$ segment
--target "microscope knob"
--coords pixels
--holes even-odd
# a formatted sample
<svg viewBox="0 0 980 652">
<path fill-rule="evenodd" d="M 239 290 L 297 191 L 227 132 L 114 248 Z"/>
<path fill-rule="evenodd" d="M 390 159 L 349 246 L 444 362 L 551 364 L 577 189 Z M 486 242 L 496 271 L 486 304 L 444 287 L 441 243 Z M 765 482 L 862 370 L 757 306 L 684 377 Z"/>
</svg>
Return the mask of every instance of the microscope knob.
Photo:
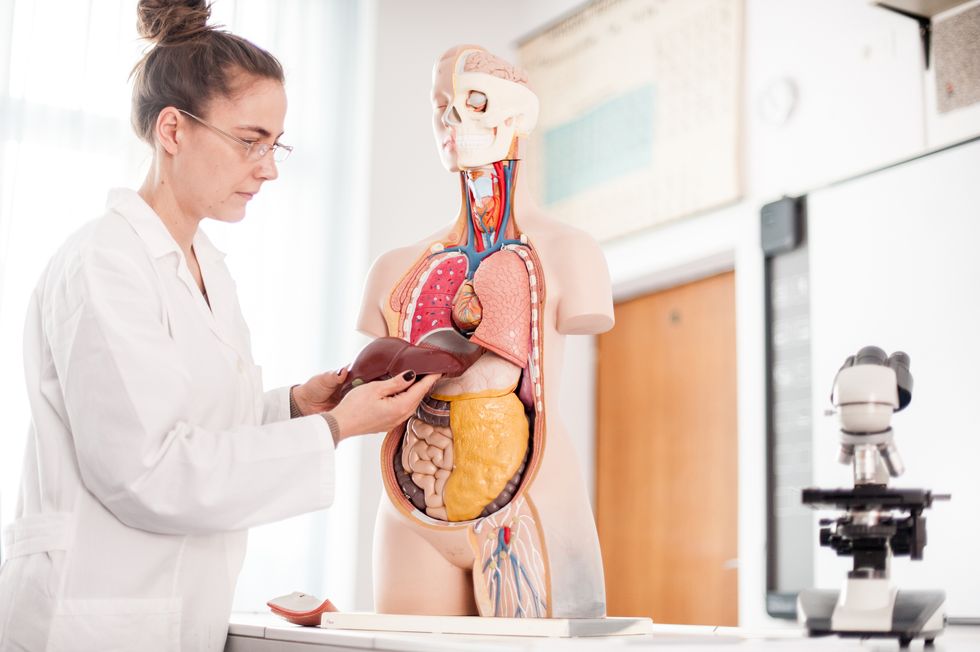
<svg viewBox="0 0 980 652">
<path fill-rule="evenodd" d="M 819 544 L 825 547 L 830 546 L 832 535 L 831 529 L 828 527 L 821 527 L 819 534 Z"/>
</svg>

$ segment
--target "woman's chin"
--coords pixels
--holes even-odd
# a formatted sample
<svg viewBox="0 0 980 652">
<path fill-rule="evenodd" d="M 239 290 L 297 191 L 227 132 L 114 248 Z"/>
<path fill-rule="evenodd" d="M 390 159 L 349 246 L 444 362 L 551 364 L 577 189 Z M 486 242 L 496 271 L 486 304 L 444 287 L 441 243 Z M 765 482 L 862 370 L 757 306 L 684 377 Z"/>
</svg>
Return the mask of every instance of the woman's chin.
<svg viewBox="0 0 980 652">
<path fill-rule="evenodd" d="M 226 223 L 236 223 L 241 221 L 245 218 L 246 212 L 244 207 L 234 210 L 227 210 L 213 216 L 215 220 Z"/>
</svg>

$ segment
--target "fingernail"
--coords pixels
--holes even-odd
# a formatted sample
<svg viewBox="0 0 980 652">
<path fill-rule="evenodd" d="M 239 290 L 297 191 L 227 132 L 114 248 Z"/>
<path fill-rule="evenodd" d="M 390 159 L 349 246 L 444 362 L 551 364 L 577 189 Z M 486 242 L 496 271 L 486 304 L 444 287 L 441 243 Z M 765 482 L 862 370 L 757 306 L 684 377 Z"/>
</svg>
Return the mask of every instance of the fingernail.
<svg viewBox="0 0 980 652">
<path fill-rule="evenodd" d="M 414 371 L 410 370 L 406 372 L 402 376 L 405 381 L 413 381 L 416 375 Z"/>
<path fill-rule="evenodd" d="M 339 376 L 343 374 L 344 370 L 344 368 L 342 367 L 336 371 L 336 375 Z"/>
</svg>

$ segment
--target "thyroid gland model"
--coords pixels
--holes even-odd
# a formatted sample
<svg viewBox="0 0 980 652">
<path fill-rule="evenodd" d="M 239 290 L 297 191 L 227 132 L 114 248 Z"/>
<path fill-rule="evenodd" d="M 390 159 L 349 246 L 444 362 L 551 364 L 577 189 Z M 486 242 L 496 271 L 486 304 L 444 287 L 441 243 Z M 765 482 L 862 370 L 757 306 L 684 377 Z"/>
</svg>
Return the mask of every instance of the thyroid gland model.
<svg viewBox="0 0 980 652">
<path fill-rule="evenodd" d="M 604 579 L 596 529 L 578 461 L 557 410 L 565 335 L 602 333 L 614 325 L 608 269 L 599 247 L 587 234 L 546 216 L 533 206 L 519 179 L 520 152 L 537 119 L 538 101 L 522 71 L 477 46 L 459 46 L 448 51 L 433 67 L 433 128 L 444 167 L 459 175 L 463 202 L 456 222 L 417 244 L 387 252 L 372 265 L 357 328 L 373 337 L 398 338 L 421 348 L 445 350 L 465 361 L 465 371 L 441 377 L 412 418 L 385 436 L 380 463 L 385 491 L 377 517 L 374 548 L 374 605 L 380 613 L 514 617 L 604 617 L 605 609 Z"/>
</svg>

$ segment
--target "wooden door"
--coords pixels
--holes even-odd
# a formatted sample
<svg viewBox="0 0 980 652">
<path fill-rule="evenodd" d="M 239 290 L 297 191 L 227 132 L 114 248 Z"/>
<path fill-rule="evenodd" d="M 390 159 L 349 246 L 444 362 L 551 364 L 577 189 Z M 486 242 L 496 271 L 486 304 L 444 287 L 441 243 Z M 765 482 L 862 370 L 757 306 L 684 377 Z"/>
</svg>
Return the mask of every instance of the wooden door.
<svg viewBox="0 0 980 652">
<path fill-rule="evenodd" d="M 615 329 L 598 337 L 598 424 L 596 454 L 597 521 L 604 563 L 609 615 L 648 616 L 661 623 L 737 625 L 737 450 L 734 271 L 617 304 Z"/>
</svg>

